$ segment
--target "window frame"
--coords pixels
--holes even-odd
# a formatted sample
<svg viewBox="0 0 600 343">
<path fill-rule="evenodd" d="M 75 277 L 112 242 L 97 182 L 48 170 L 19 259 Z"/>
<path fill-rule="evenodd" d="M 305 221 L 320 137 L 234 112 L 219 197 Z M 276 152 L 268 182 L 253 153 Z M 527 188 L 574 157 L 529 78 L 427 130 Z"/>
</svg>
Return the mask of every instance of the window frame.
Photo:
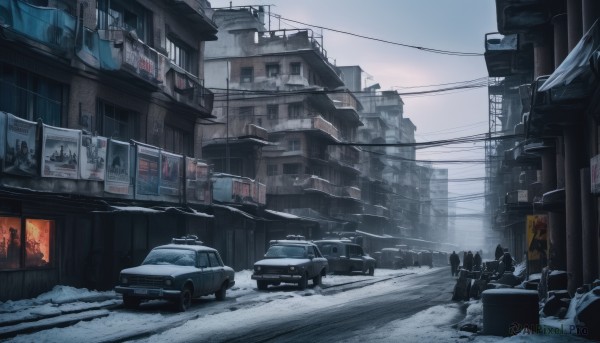
<svg viewBox="0 0 600 343">
<path fill-rule="evenodd" d="M 174 37 L 170 35 L 166 35 L 165 40 L 166 50 L 169 61 L 179 67 L 191 74 L 197 76 L 196 67 L 195 69 L 196 54 L 195 50 L 190 46 Z"/>
<path fill-rule="evenodd" d="M 281 72 L 281 68 L 279 63 L 267 63 L 265 66 L 265 71 L 266 77 L 270 78 L 279 76 Z"/>
<path fill-rule="evenodd" d="M 0 267 L 0 271 L 36 270 L 54 268 L 56 265 L 56 219 L 49 218 L 29 217 L 17 216 L 9 214 L 0 214 L 0 217 L 5 218 L 11 218 L 19 221 L 18 234 L 19 235 L 18 258 L 17 267 Z M 31 265 L 29 259 L 27 243 L 29 240 L 29 233 L 27 227 L 28 221 L 43 221 L 48 222 L 48 231 L 47 235 L 48 241 L 47 247 L 48 251 L 48 262 L 43 265 Z M 6 242 L 6 252 L 8 255 L 10 242 Z"/>
<path fill-rule="evenodd" d="M 302 71 L 302 63 L 300 62 L 291 62 L 290 65 L 290 75 L 295 75 L 299 76 L 302 75 L 301 69 Z"/>
<path fill-rule="evenodd" d="M 99 131 L 103 137 L 116 138 L 123 141 L 128 141 L 131 139 L 137 139 L 136 125 L 139 118 L 139 113 L 116 105 L 102 99 L 97 99 L 97 114 Z M 125 123 L 126 125 L 127 136 L 120 135 L 120 130 L 118 136 L 113 135 L 114 131 L 108 135 L 107 131 L 107 119 L 111 119 L 118 123 Z M 112 108 L 113 112 L 109 114 L 106 113 L 107 109 Z M 122 120 L 123 116 L 127 118 L 127 120 Z M 111 114 L 114 118 L 109 118 Z M 116 118 L 118 115 L 120 118 Z"/>
<path fill-rule="evenodd" d="M 271 120 L 275 120 L 279 119 L 279 105 L 277 104 L 268 104 L 267 107 L 267 119 Z"/>
<path fill-rule="evenodd" d="M 288 141 L 287 148 L 288 146 L 288 151 L 301 151 L 302 149 L 301 140 L 297 138 L 291 138 L 293 139 L 289 139 Z"/>
<path fill-rule="evenodd" d="M 296 102 L 292 103 L 288 103 L 288 119 L 296 119 L 301 118 L 302 114 L 303 108 L 304 107 L 302 102 Z"/>
<path fill-rule="evenodd" d="M 240 70 L 240 83 L 252 83 L 254 80 L 254 68 L 252 67 L 241 67 Z"/>
</svg>

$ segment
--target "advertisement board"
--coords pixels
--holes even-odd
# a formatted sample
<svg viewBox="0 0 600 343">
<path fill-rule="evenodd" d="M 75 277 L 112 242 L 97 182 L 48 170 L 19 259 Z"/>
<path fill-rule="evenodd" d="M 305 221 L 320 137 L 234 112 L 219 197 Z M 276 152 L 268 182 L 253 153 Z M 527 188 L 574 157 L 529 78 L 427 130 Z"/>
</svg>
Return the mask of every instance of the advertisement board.
<svg viewBox="0 0 600 343">
<path fill-rule="evenodd" d="M 136 147 L 137 157 L 136 155 L 137 160 L 136 185 L 136 194 L 153 195 L 158 195 L 159 189 L 159 182 L 160 174 L 159 176 L 160 151 L 156 148 L 147 147 L 142 145 L 137 145 Z"/>
</svg>

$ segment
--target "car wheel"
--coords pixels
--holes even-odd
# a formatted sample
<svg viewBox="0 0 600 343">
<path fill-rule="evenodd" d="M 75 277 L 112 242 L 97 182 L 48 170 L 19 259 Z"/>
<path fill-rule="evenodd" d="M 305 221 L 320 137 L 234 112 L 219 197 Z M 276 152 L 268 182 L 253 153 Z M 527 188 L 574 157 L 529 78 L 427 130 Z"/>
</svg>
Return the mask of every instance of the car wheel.
<svg viewBox="0 0 600 343">
<path fill-rule="evenodd" d="M 123 295 L 123 303 L 124 307 L 130 309 L 134 309 L 138 307 L 141 302 L 141 299 L 139 298 L 126 295 Z"/>
<path fill-rule="evenodd" d="M 184 312 L 191 306 L 192 292 L 189 286 L 185 286 L 177 302 L 177 307 L 178 311 L 183 312 Z"/>
<path fill-rule="evenodd" d="M 320 273 L 312 279 L 313 284 L 314 286 L 321 285 L 322 281 L 322 274 Z"/>
<path fill-rule="evenodd" d="M 307 288 L 308 284 L 308 275 L 309 274 L 305 273 L 300 280 L 298 284 L 298 288 L 301 290 L 305 290 Z"/>
<path fill-rule="evenodd" d="M 374 276 L 374 267 L 372 266 L 370 267 L 369 267 L 368 271 L 368 275 L 370 276 Z"/>
<path fill-rule="evenodd" d="M 260 280 L 257 280 L 257 288 L 260 290 L 267 290 L 268 286 L 268 282 Z"/>
<path fill-rule="evenodd" d="M 226 280 L 221 286 L 221 287 L 216 293 L 215 291 L 215 296 L 217 300 L 221 301 L 225 299 L 228 281 Z"/>
</svg>

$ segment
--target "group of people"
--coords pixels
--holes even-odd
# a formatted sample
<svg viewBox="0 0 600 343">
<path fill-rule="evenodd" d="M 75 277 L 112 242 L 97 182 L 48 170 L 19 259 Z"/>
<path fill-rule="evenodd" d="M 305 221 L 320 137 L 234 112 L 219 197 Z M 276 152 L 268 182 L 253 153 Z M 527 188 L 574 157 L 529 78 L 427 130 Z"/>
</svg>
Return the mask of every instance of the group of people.
<svg viewBox="0 0 600 343">
<path fill-rule="evenodd" d="M 470 251 L 463 252 L 463 269 L 470 271 L 482 271 L 482 258 L 480 252 L 478 251 L 474 254 Z M 502 271 L 511 271 L 513 267 L 513 261 L 512 257 L 506 248 L 502 248 L 501 244 L 498 244 L 495 251 L 495 259 L 500 263 Z M 449 258 L 452 276 L 458 276 L 459 272 L 459 267 L 461 264 L 461 260 L 458 254 L 454 250 Z"/>
<path fill-rule="evenodd" d="M 463 253 L 463 269 L 470 271 L 476 271 L 481 270 L 482 260 L 481 254 L 477 251 L 474 255 L 471 251 L 468 251 Z M 460 265 L 461 261 L 459 256 L 454 250 L 449 258 L 449 261 L 451 266 L 451 270 L 452 276 L 458 276 L 458 269 Z"/>
</svg>

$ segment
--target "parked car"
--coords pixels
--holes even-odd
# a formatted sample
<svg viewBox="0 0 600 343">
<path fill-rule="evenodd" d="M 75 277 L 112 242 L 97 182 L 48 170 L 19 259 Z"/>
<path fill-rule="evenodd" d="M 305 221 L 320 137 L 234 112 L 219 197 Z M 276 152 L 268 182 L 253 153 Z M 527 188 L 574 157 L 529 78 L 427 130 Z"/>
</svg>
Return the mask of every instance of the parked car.
<svg viewBox="0 0 600 343">
<path fill-rule="evenodd" d="M 190 307 L 192 299 L 202 296 L 214 294 L 217 300 L 223 300 L 226 296 L 226 290 L 232 287 L 235 283 L 233 269 L 224 265 L 217 250 L 203 245 L 194 237 L 188 237 L 181 239 L 173 239 L 173 243 L 156 247 L 151 250 L 140 266 L 125 269 L 121 271 L 115 291 L 123 295 L 123 305 L 128 308 L 135 308 L 143 301 L 151 299 L 167 299 L 175 303 L 179 311 L 184 311 Z"/>
<path fill-rule="evenodd" d="M 356 271 L 373 276 L 376 265 L 376 260 L 363 252 L 363 247 L 348 240 L 322 240 L 313 242 L 316 244 L 323 255 L 328 260 L 329 266 L 329 271 L 335 273 L 346 273 L 351 274 Z"/>
<path fill-rule="evenodd" d="M 398 269 L 407 267 L 408 265 L 407 263 L 411 256 L 407 256 L 406 252 L 400 249 L 396 248 L 385 248 L 381 249 L 378 261 L 378 268 L 394 269 Z"/>
<path fill-rule="evenodd" d="M 296 283 L 301 290 L 305 289 L 308 285 L 308 280 L 311 279 L 313 284 L 317 285 L 321 284 L 322 277 L 326 275 L 328 268 L 328 262 L 322 255 L 317 246 L 311 242 L 299 240 L 279 240 L 271 242 L 264 259 L 257 261 L 254 265 L 254 271 L 251 278 L 257 282 L 257 288 L 260 290 L 266 290 L 269 285 L 278 285 L 281 283 Z"/>
</svg>

